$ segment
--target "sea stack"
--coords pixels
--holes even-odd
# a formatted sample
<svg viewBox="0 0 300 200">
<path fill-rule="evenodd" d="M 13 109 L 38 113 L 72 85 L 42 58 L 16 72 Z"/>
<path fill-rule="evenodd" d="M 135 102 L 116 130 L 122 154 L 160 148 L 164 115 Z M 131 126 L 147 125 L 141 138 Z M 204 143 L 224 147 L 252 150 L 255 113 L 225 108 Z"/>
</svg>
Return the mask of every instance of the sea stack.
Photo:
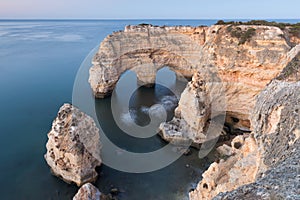
<svg viewBox="0 0 300 200">
<path fill-rule="evenodd" d="M 48 141 L 46 147 L 48 152 L 45 154 L 45 158 L 53 174 L 61 178 L 68 183 L 74 183 L 80 186 L 88 182 L 94 182 L 97 178 L 98 175 L 95 168 L 101 165 L 101 160 L 100 153 L 101 147 L 99 131 L 93 119 L 70 104 L 64 104 L 60 109 L 55 120 L 53 121 L 52 128 L 48 134 Z"/>
</svg>

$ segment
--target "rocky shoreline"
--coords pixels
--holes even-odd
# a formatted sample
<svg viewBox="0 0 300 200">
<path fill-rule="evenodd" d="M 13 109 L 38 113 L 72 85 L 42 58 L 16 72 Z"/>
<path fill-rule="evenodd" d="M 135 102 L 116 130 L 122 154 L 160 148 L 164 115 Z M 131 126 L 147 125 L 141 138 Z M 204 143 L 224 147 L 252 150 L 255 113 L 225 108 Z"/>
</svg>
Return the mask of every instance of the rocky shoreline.
<svg viewBox="0 0 300 200">
<path fill-rule="evenodd" d="M 299 119 L 300 109 L 300 47 L 295 36 L 291 37 L 288 31 L 275 26 L 255 25 L 237 25 L 225 24 L 208 27 L 158 27 L 150 25 L 127 26 L 124 31 L 114 33 L 105 38 L 93 60 L 93 66 L 90 70 L 89 82 L 96 98 L 102 98 L 110 94 L 123 72 L 130 69 L 136 72 L 139 83 L 143 85 L 154 84 L 157 70 L 166 65 L 176 72 L 178 76 L 192 77 L 181 97 L 173 119 L 160 125 L 161 135 L 164 140 L 177 144 L 192 141 L 193 146 L 201 149 L 207 141 L 218 139 L 220 136 L 226 138 L 224 144 L 218 147 L 219 159 L 211 165 L 203 175 L 203 179 L 189 195 L 191 200 L 214 199 L 300 199 L 299 187 L 300 123 Z M 48 135 L 47 151 L 45 158 L 54 175 L 61 177 L 64 181 L 82 186 L 74 199 L 113 199 L 113 195 L 105 196 L 91 184 L 98 178 L 95 168 L 101 165 L 101 146 L 99 132 L 94 120 L 68 103 L 61 107 Z M 224 123 L 233 130 L 237 130 L 245 134 L 233 136 L 224 128 Z M 231 32 L 234 31 L 241 34 L 252 33 L 243 42 Z"/>
</svg>

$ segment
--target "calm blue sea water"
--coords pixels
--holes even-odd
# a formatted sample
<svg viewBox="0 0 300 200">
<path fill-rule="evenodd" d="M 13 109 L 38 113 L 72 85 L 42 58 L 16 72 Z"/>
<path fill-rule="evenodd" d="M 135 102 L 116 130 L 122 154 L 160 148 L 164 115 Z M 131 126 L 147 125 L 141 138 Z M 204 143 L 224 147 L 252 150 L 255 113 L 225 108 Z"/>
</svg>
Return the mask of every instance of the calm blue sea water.
<svg viewBox="0 0 300 200">
<path fill-rule="evenodd" d="M 77 192 L 77 187 L 67 184 L 51 175 L 49 169 L 44 160 L 45 146 L 48 132 L 59 108 L 63 103 L 72 101 L 72 94 L 73 84 L 77 71 L 87 54 L 109 34 L 114 31 L 121 30 L 128 24 L 150 23 L 160 25 L 212 25 L 218 20 L 122 20 L 82 21 L 39 21 L 29 20 L 25 21 L 11 20 L 1 20 L 0 25 L 0 131 L 0 199 L 70 199 Z M 138 176 L 130 174 L 121 173 L 104 166 L 100 170 L 102 175 L 96 185 L 106 193 L 112 185 L 121 188 L 124 192 L 120 195 L 120 199 L 145 199 L 173 199 L 175 195 L 179 195 L 186 192 L 191 186 L 192 182 L 198 181 L 199 177 L 191 173 L 195 171 L 185 171 L 178 175 L 180 171 L 185 169 L 184 163 L 195 163 L 195 157 L 185 157 L 168 168 L 156 172 Z M 97 101 L 100 114 L 108 104 L 107 100 Z M 205 169 L 205 163 L 200 163 L 194 168 Z M 162 141 L 156 138 L 156 145 L 163 145 Z M 296 22 L 299 20 L 277 20 L 275 21 Z M 150 90 L 145 92 L 153 95 L 154 90 Z M 108 128 L 112 126 L 108 121 Z M 166 74 L 171 73 L 166 70 Z M 164 93 L 169 91 L 160 91 Z"/>
</svg>

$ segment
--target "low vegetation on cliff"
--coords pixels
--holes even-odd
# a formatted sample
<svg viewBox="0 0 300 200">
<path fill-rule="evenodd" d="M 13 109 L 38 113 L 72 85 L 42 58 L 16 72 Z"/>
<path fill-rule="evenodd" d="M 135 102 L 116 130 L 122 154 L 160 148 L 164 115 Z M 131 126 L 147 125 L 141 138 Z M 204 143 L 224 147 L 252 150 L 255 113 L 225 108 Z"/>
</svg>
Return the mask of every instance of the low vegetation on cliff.
<svg viewBox="0 0 300 200">
<path fill-rule="evenodd" d="M 227 27 L 227 31 L 230 33 L 231 37 L 234 37 L 239 39 L 239 45 L 244 44 L 248 41 L 255 35 L 256 31 L 257 30 L 253 28 L 249 28 L 245 30 L 241 30 L 243 29 L 239 27 L 235 27 L 231 25 Z"/>
<path fill-rule="evenodd" d="M 230 25 L 234 26 L 243 25 L 253 25 L 260 26 L 258 25 L 269 26 L 274 26 L 279 28 L 282 30 L 286 30 L 292 35 L 296 37 L 300 37 L 300 22 L 298 23 L 293 24 L 289 23 L 285 23 L 279 22 L 281 23 L 275 22 L 271 22 L 263 20 L 252 20 L 247 22 L 243 22 L 239 21 L 238 22 L 232 21 L 224 22 L 226 21 L 220 20 L 215 24 L 218 25 Z"/>
</svg>

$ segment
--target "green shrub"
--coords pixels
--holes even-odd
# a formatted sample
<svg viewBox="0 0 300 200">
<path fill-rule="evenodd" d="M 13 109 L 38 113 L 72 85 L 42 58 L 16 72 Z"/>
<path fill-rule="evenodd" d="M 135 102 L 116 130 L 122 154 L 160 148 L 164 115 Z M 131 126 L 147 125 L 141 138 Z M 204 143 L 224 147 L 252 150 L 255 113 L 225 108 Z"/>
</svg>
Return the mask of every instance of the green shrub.
<svg viewBox="0 0 300 200">
<path fill-rule="evenodd" d="M 255 35 L 256 31 L 256 29 L 252 28 L 250 28 L 246 31 L 242 33 L 244 34 L 242 34 L 240 39 L 239 44 L 243 44 L 248 41 Z"/>
<path fill-rule="evenodd" d="M 227 32 L 229 32 L 232 38 L 233 37 L 238 38 L 239 40 L 239 45 L 244 44 L 248 41 L 250 41 L 251 38 L 255 35 L 256 31 L 257 30 L 253 28 L 249 28 L 246 30 L 242 30 L 240 27 L 231 25 L 227 27 Z"/>
<path fill-rule="evenodd" d="M 137 25 L 139 26 L 152 26 L 152 24 L 142 23 L 140 24 Z"/>
</svg>

